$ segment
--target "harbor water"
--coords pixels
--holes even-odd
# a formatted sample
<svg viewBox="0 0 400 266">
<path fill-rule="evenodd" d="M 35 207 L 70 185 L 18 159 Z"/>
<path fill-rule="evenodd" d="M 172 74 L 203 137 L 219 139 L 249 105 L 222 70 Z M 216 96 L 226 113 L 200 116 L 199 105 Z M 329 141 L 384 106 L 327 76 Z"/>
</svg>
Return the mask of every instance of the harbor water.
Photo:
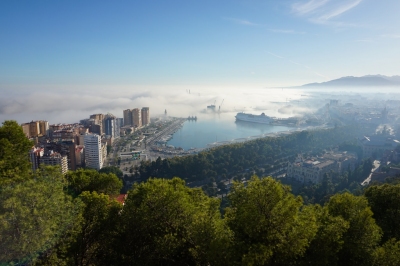
<svg viewBox="0 0 400 266">
<path fill-rule="evenodd" d="M 186 150 L 193 149 L 191 148 L 201 149 L 220 145 L 244 141 L 266 136 L 275 133 L 292 130 L 296 130 L 297 128 L 282 126 L 274 126 L 266 124 L 260 124 L 247 122 L 235 121 L 235 117 L 236 113 L 209 113 L 201 114 L 196 121 L 186 121 L 180 129 L 173 134 L 172 138 L 168 141 L 167 145 L 171 145 L 175 147 L 180 147 Z"/>
</svg>

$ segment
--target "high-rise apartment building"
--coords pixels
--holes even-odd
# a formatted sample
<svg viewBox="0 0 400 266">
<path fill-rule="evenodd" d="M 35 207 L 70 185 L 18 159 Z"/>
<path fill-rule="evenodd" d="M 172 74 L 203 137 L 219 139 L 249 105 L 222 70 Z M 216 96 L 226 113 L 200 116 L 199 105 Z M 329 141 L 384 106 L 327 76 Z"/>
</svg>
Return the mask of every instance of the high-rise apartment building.
<svg viewBox="0 0 400 266">
<path fill-rule="evenodd" d="M 132 112 L 132 110 L 131 109 L 127 109 L 123 111 L 123 116 L 124 126 L 129 126 L 133 125 Z"/>
<path fill-rule="evenodd" d="M 39 148 L 33 147 L 29 152 L 29 159 L 32 165 L 32 170 L 34 171 L 38 169 L 39 167 L 40 162 L 40 158 L 44 155 L 44 150 L 43 148 Z"/>
<path fill-rule="evenodd" d="M 99 125 L 100 127 L 99 131 L 98 129 L 98 134 L 102 135 L 105 131 L 105 127 L 104 123 L 105 115 L 103 114 L 94 114 L 90 116 L 90 119 L 93 119 L 95 125 Z"/>
<path fill-rule="evenodd" d="M 102 168 L 103 164 L 103 161 L 101 147 L 101 138 L 99 135 L 95 134 L 86 134 L 84 138 L 85 153 L 86 167 L 93 168 L 98 170 Z"/>
<path fill-rule="evenodd" d="M 124 119 L 122 118 L 117 118 L 117 121 L 120 127 L 123 127 L 124 125 Z"/>
<path fill-rule="evenodd" d="M 142 126 L 141 111 L 141 110 L 137 108 L 133 108 L 135 109 L 132 109 L 132 117 L 133 123 L 132 125 L 136 127 L 140 127 Z"/>
<path fill-rule="evenodd" d="M 33 121 L 29 123 L 30 127 L 29 133 L 30 131 L 30 137 L 35 137 L 39 135 L 40 134 L 40 130 L 39 121 Z"/>
<path fill-rule="evenodd" d="M 28 123 L 21 124 L 21 126 L 26 137 L 31 138 L 35 138 L 33 137 L 48 135 L 49 131 L 49 125 L 48 121 L 41 120 L 39 121 L 32 121 Z"/>
<path fill-rule="evenodd" d="M 27 138 L 30 138 L 30 125 L 29 123 L 25 123 L 21 125 L 21 126 L 23 130 L 23 132 Z"/>
<path fill-rule="evenodd" d="M 144 126 L 150 124 L 150 118 L 149 107 L 143 107 L 141 110 L 141 115 L 142 125 Z"/>
<path fill-rule="evenodd" d="M 119 138 L 120 136 L 120 122 L 116 117 L 112 116 L 109 116 L 105 118 L 105 134 L 110 136 L 114 138 Z"/>
<path fill-rule="evenodd" d="M 38 120 L 39 124 L 40 134 L 44 136 L 45 134 L 47 137 L 49 130 L 49 125 L 48 121 L 40 120 L 39 122 Z"/>
</svg>

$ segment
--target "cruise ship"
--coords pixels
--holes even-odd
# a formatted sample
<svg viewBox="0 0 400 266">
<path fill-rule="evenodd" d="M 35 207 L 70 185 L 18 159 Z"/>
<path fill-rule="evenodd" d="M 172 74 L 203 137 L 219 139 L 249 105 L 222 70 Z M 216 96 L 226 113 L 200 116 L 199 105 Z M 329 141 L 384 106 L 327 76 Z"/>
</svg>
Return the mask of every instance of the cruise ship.
<svg viewBox="0 0 400 266">
<path fill-rule="evenodd" d="M 273 118 L 268 116 L 263 113 L 260 115 L 247 114 L 242 112 L 241 113 L 237 113 L 236 117 L 235 115 L 237 121 L 241 121 L 257 123 L 266 124 L 270 124 L 273 120 Z"/>
</svg>

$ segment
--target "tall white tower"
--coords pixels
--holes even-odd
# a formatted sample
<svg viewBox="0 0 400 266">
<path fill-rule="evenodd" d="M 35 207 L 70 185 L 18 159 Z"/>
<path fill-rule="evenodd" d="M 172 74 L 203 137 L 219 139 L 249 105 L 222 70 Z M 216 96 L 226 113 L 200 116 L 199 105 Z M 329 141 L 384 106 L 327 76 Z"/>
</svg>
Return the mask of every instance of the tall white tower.
<svg viewBox="0 0 400 266">
<path fill-rule="evenodd" d="M 95 134 L 86 134 L 84 137 L 85 154 L 86 166 L 86 167 L 93 168 L 98 170 L 102 168 L 103 167 L 103 163 L 101 149 L 101 138 L 99 135 Z"/>
</svg>

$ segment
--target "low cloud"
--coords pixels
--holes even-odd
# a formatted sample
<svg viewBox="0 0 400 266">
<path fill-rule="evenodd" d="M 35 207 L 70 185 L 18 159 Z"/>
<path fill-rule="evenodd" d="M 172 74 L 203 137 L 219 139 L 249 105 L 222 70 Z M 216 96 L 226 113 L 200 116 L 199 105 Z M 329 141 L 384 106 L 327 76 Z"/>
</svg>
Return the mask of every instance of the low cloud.
<svg viewBox="0 0 400 266">
<path fill-rule="evenodd" d="M 32 120 L 47 120 L 50 124 L 59 123 L 73 123 L 86 118 L 95 113 L 111 113 L 118 117 L 123 117 L 123 109 L 150 107 L 151 117 L 162 115 L 166 109 L 169 115 L 178 117 L 197 116 L 207 116 L 207 106 L 215 103 L 217 111 L 222 103 L 221 113 L 233 113 L 228 115 L 234 117 L 235 113 L 242 111 L 252 112 L 261 110 L 269 112 L 273 115 L 278 114 L 277 110 L 288 100 L 288 91 L 251 88 L 206 88 L 193 87 L 191 88 L 157 88 L 140 90 L 116 89 L 89 91 L 83 90 L 79 93 L 75 92 L 66 93 L 65 90 L 59 92 L 37 91 L 31 93 L 17 94 L 8 93 L 7 98 L 0 98 L 0 120 L 16 120 L 20 123 L 28 122 Z M 300 98 L 301 91 L 290 91 L 290 99 Z"/>
<path fill-rule="evenodd" d="M 318 24 L 322 24 L 339 27 L 342 26 L 346 26 L 350 25 L 345 23 L 336 21 L 332 21 L 332 19 L 336 18 L 359 5 L 363 0 L 337 0 L 333 1 L 329 0 L 310 0 L 305 2 L 303 1 L 298 1 L 292 5 L 292 12 L 299 16 L 306 17 L 310 22 Z"/>
</svg>

